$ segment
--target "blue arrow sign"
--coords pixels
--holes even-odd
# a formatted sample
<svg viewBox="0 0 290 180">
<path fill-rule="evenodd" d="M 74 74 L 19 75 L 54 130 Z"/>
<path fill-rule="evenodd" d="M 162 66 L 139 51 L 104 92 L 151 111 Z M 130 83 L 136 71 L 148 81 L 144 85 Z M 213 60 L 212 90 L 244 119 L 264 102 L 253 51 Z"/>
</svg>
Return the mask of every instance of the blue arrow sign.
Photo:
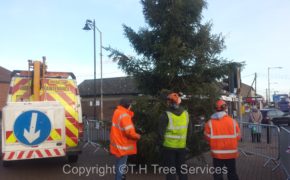
<svg viewBox="0 0 290 180">
<path fill-rule="evenodd" d="M 51 130 L 51 123 L 47 115 L 40 111 L 32 110 L 31 111 L 27 111 L 19 115 L 16 119 L 14 125 L 14 133 L 18 141 L 26 145 L 28 145 L 32 146 L 37 145 L 43 142 L 47 139 L 50 134 Z"/>
</svg>

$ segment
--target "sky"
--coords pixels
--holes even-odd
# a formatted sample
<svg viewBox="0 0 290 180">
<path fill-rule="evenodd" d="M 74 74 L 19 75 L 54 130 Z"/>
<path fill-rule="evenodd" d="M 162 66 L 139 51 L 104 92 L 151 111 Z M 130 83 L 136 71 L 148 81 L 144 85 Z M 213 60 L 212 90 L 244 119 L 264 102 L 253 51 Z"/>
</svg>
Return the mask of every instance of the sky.
<svg viewBox="0 0 290 180">
<path fill-rule="evenodd" d="M 79 83 L 86 79 L 93 79 L 94 68 L 93 49 L 93 31 L 83 31 L 86 19 L 95 19 L 96 25 L 102 33 L 102 46 L 115 48 L 133 56 L 134 51 L 128 40 L 124 35 L 122 25 L 125 24 L 137 31 L 141 28 L 147 26 L 142 13 L 142 7 L 139 0 L 0 0 L 0 21 L 2 25 L 0 29 L 0 66 L 10 70 L 22 70 L 28 68 L 27 59 L 40 60 L 46 55 L 48 71 L 69 71 L 75 74 Z M 242 82 L 251 85 L 254 79 L 254 74 L 257 73 L 257 92 L 264 96 L 268 85 L 268 70 L 269 68 L 270 86 L 271 92 L 290 93 L 290 44 L 290 0 L 208 0 L 207 9 L 203 9 L 203 22 L 211 21 L 213 25 L 212 33 L 217 34 L 221 33 L 225 38 L 226 49 L 222 52 L 221 56 L 229 60 L 246 63 L 241 75 Z M 108 56 L 108 52 L 103 50 L 102 60 L 103 64 L 103 78 L 126 76 Z M 100 34 L 96 30 L 96 59 L 97 63 L 96 68 L 97 78 L 100 78 Z M 282 67 L 282 69 L 275 68 Z"/>
</svg>

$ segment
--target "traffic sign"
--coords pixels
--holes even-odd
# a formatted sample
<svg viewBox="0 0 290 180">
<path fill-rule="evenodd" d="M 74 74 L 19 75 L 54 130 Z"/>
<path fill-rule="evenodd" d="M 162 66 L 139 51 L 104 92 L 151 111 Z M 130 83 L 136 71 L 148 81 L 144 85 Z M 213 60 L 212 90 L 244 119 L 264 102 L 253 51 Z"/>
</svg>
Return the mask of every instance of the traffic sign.
<svg viewBox="0 0 290 180">
<path fill-rule="evenodd" d="M 34 146 L 39 144 L 43 142 L 47 139 L 50 134 L 51 130 L 51 123 L 47 115 L 40 111 L 32 110 L 23 113 L 18 116 L 15 121 L 13 130 L 16 138 L 20 142 L 26 145 Z"/>
</svg>

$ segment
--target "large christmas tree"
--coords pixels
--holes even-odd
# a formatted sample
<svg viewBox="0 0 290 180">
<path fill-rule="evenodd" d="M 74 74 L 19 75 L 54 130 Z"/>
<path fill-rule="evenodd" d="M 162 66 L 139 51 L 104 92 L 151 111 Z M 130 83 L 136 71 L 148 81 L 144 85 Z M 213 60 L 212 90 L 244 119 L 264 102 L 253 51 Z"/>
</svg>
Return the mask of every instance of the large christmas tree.
<svg viewBox="0 0 290 180">
<path fill-rule="evenodd" d="M 197 122 L 198 117 L 203 116 L 207 118 L 213 109 L 213 105 L 219 94 L 219 81 L 228 74 L 228 65 L 231 64 L 219 55 L 225 47 L 222 34 L 211 34 L 212 23 L 202 23 L 202 10 L 207 7 L 205 0 L 141 0 L 143 7 L 143 11 L 147 26 L 141 29 L 137 32 L 128 26 L 124 25 L 124 31 L 126 36 L 129 40 L 137 55 L 135 56 L 125 54 L 115 49 L 108 48 L 111 52 L 110 56 L 116 61 L 121 69 L 129 75 L 134 76 L 139 89 L 144 94 L 149 96 L 141 98 L 134 107 L 136 123 L 137 128 L 142 130 L 144 135 L 139 144 L 138 158 L 151 162 L 158 161 L 158 148 L 156 143 L 157 133 L 156 135 L 159 117 L 164 109 L 164 105 L 160 94 L 167 94 L 165 89 L 177 92 L 182 92 L 187 96 L 187 100 L 183 101 L 183 105 L 188 109 L 191 118 L 193 122 Z M 188 145 L 191 150 L 191 155 L 196 155 L 204 151 L 204 144 L 201 134 L 195 133 L 192 137 L 192 144 Z"/>
</svg>

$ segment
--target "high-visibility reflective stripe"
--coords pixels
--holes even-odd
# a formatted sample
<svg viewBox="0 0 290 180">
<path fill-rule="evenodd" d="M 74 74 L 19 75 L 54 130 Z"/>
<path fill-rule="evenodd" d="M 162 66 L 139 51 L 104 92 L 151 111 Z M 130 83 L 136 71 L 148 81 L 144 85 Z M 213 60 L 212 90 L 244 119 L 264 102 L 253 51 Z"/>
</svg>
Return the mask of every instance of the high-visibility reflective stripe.
<svg viewBox="0 0 290 180">
<path fill-rule="evenodd" d="M 234 121 L 233 119 L 234 133 L 235 134 L 221 135 L 213 135 L 213 132 L 212 123 L 210 119 L 209 122 L 210 134 L 209 138 L 214 139 L 218 139 L 231 138 L 235 138 L 239 136 L 239 134 L 237 134 L 236 125 L 235 119 Z"/>
<path fill-rule="evenodd" d="M 177 130 L 186 129 L 188 127 L 186 126 L 179 126 L 175 127 L 167 128 L 170 130 Z"/>
<path fill-rule="evenodd" d="M 16 151 L 12 151 L 3 153 L 3 160 L 12 160 L 29 159 L 33 159 L 47 157 L 64 156 L 65 156 L 65 149 L 59 148 L 53 148 L 51 149 L 46 149 L 34 150 Z"/>
<path fill-rule="evenodd" d="M 110 144 L 113 146 L 117 148 L 117 149 L 124 150 L 131 150 L 135 148 L 132 146 L 123 146 L 115 144 Z"/>
<path fill-rule="evenodd" d="M 121 114 L 118 119 L 118 125 L 119 127 L 122 119 L 123 118 L 127 116 L 128 116 L 130 115 L 123 113 L 125 114 Z"/>
<path fill-rule="evenodd" d="M 65 109 L 65 113 L 66 113 L 65 117 L 66 137 L 66 145 L 69 147 L 73 147 L 77 146 L 78 142 L 78 129 L 76 126 L 79 116 L 77 109 L 76 109 L 71 105 L 76 103 L 76 99 L 70 99 L 63 93 L 55 93 L 47 91 L 45 94 L 45 100 L 49 100 L 48 101 L 52 100 L 60 102 L 61 104 Z"/>
<path fill-rule="evenodd" d="M 6 143 L 8 144 L 17 142 L 17 140 L 15 134 L 14 135 L 13 131 L 7 131 L 6 134 Z"/>
<path fill-rule="evenodd" d="M 50 135 L 47 140 L 49 141 L 54 140 L 60 140 L 61 138 L 61 129 L 52 129 Z M 18 142 L 18 140 L 17 140 L 13 131 L 6 131 L 6 143 L 9 144 Z"/>
<path fill-rule="evenodd" d="M 117 128 L 122 131 L 125 131 L 129 129 L 133 128 L 133 125 L 129 125 L 123 128 L 121 128 L 118 124 L 112 123 L 112 127 L 113 126 Z"/>
<path fill-rule="evenodd" d="M 30 101 L 32 97 L 31 92 L 28 90 L 26 89 L 30 89 L 27 87 L 30 87 L 31 81 L 30 79 L 19 77 L 15 78 L 13 78 L 13 84 L 11 85 L 12 89 L 12 95 L 10 100 L 13 102 L 21 101 L 23 100 Z"/>
<path fill-rule="evenodd" d="M 172 135 L 165 135 L 165 137 L 175 139 L 182 139 L 186 138 L 186 136 L 182 136 Z"/>
<path fill-rule="evenodd" d="M 53 129 L 50 134 L 50 135 L 49 139 L 56 140 L 61 140 L 61 129 Z"/>
<path fill-rule="evenodd" d="M 232 119 L 234 127 L 234 136 L 237 137 L 236 126 L 236 121 Z"/>
<path fill-rule="evenodd" d="M 120 126 L 120 125 L 122 118 L 127 117 L 125 116 L 129 116 L 130 115 L 123 113 L 125 114 L 121 114 L 118 119 L 117 122 L 117 124 L 113 123 L 112 122 L 112 126 L 116 127 L 117 128 L 122 131 L 129 130 L 127 129 L 133 128 L 133 125 L 129 125 L 123 128 Z"/>
<path fill-rule="evenodd" d="M 122 129 L 127 130 L 133 128 L 133 125 L 129 125 L 125 127 Z"/>
<path fill-rule="evenodd" d="M 228 138 L 228 139 L 232 138 L 236 138 L 238 136 L 234 135 L 217 135 L 209 137 L 212 139 L 223 139 Z"/>
<path fill-rule="evenodd" d="M 236 149 L 232 150 L 212 150 L 210 151 L 216 154 L 225 154 L 232 153 L 236 153 L 239 151 Z"/>
<path fill-rule="evenodd" d="M 174 126 L 173 124 L 173 120 L 171 115 L 172 113 L 168 111 L 166 111 L 166 113 L 168 117 L 169 121 L 169 125 L 168 130 L 178 130 L 185 129 L 188 127 L 186 126 Z M 188 113 L 187 111 L 183 111 L 186 113 L 186 121 L 188 125 L 189 119 Z"/>
<path fill-rule="evenodd" d="M 208 125 L 209 123 L 210 133 L 210 137 L 214 136 L 213 135 L 213 130 L 211 120 L 209 120 Z"/>
<path fill-rule="evenodd" d="M 113 123 L 112 122 L 112 126 L 117 127 L 115 128 L 120 128 L 117 124 Z"/>
</svg>

